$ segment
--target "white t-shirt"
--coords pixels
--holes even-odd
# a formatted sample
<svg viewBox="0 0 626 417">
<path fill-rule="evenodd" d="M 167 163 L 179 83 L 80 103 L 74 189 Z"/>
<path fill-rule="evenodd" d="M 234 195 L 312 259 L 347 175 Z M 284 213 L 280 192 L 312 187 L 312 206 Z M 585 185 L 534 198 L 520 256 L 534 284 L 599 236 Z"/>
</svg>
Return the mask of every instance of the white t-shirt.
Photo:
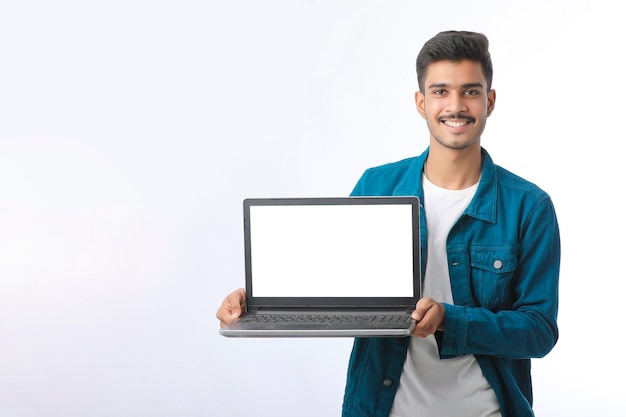
<svg viewBox="0 0 626 417">
<path fill-rule="evenodd" d="M 391 412 L 390 417 L 426 416 L 431 417 L 501 417 L 498 403 L 495 393 L 485 378 L 474 355 L 468 355 L 447 359 L 440 359 L 437 344 L 432 334 L 426 338 L 412 337 Z M 424 206 L 428 231 L 426 272 L 423 283 L 423 297 L 431 297 L 440 302 L 453 304 L 449 273 L 447 263 L 446 243 L 448 234 L 475 194 L 478 184 L 463 190 L 447 190 L 432 184 L 424 175 L 422 181 L 424 189 Z"/>
</svg>

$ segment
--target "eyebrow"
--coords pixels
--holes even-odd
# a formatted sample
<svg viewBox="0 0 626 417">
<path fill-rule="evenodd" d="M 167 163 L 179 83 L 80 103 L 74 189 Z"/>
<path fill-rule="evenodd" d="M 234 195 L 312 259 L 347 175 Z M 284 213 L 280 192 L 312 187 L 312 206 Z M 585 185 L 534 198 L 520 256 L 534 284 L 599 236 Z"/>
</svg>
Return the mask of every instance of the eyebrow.
<svg viewBox="0 0 626 417">
<path fill-rule="evenodd" d="M 460 87 L 465 88 L 475 88 L 480 87 L 478 88 L 483 88 L 485 87 L 481 84 L 483 83 L 475 82 L 477 83 L 470 83 L 464 84 Z M 449 85 L 450 84 L 442 83 L 434 83 L 430 85 L 429 84 L 428 88 L 439 88 L 448 87 Z"/>
</svg>

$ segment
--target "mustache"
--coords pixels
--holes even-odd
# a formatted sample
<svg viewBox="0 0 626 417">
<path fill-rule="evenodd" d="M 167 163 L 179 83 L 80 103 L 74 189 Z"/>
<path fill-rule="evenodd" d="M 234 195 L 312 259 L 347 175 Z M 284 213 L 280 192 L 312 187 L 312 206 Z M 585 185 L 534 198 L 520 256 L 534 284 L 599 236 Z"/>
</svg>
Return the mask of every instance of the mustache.
<svg viewBox="0 0 626 417">
<path fill-rule="evenodd" d="M 470 116 L 463 114 L 453 114 L 455 115 L 451 115 L 443 116 L 438 118 L 438 121 L 441 122 L 448 120 L 466 120 L 470 122 L 474 122 L 477 120 L 476 119 Z"/>
</svg>

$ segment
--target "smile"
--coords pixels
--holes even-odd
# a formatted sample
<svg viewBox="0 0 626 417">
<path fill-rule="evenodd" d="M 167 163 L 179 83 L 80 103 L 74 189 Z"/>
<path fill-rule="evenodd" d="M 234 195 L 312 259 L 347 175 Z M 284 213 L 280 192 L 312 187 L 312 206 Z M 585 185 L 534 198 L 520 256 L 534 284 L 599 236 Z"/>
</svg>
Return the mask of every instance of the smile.
<svg viewBox="0 0 626 417">
<path fill-rule="evenodd" d="M 457 122 L 447 120 L 449 121 L 444 121 L 445 124 L 452 127 L 456 128 L 461 127 L 467 124 L 469 124 L 469 121 Z"/>
</svg>

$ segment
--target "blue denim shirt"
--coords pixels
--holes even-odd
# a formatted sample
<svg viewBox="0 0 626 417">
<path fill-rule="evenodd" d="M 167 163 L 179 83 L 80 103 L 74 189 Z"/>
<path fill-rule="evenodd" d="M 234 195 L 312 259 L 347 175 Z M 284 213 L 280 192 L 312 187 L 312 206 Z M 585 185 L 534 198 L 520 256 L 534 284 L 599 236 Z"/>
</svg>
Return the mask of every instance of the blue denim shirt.
<svg viewBox="0 0 626 417">
<path fill-rule="evenodd" d="M 448 262 L 454 305 L 445 304 L 445 331 L 435 333 L 442 359 L 470 354 L 475 355 L 486 378 L 496 393 L 503 417 L 533 416 L 530 358 L 543 357 L 552 349 L 558 338 L 557 320 L 560 255 L 560 239 L 556 215 L 550 197 L 535 185 L 495 165 L 483 148 L 483 165 L 481 178 L 475 195 L 464 213 L 450 231 L 447 242 Z M 386 417 L 390 412 L 406 356 L 409 340 L 405 338 L 356 338 L 349 364 L 342 416 Z M 422 171 L 429 149 L 420 156 L 369 169 L 363 174 L 352 194 L 357 196 L 402 195 L 415 195 L 423 200 Z M 427 245 L 425 215 L 422 207 L 421 225 L 422 257 L 426 260 Z"/>
</svg>

